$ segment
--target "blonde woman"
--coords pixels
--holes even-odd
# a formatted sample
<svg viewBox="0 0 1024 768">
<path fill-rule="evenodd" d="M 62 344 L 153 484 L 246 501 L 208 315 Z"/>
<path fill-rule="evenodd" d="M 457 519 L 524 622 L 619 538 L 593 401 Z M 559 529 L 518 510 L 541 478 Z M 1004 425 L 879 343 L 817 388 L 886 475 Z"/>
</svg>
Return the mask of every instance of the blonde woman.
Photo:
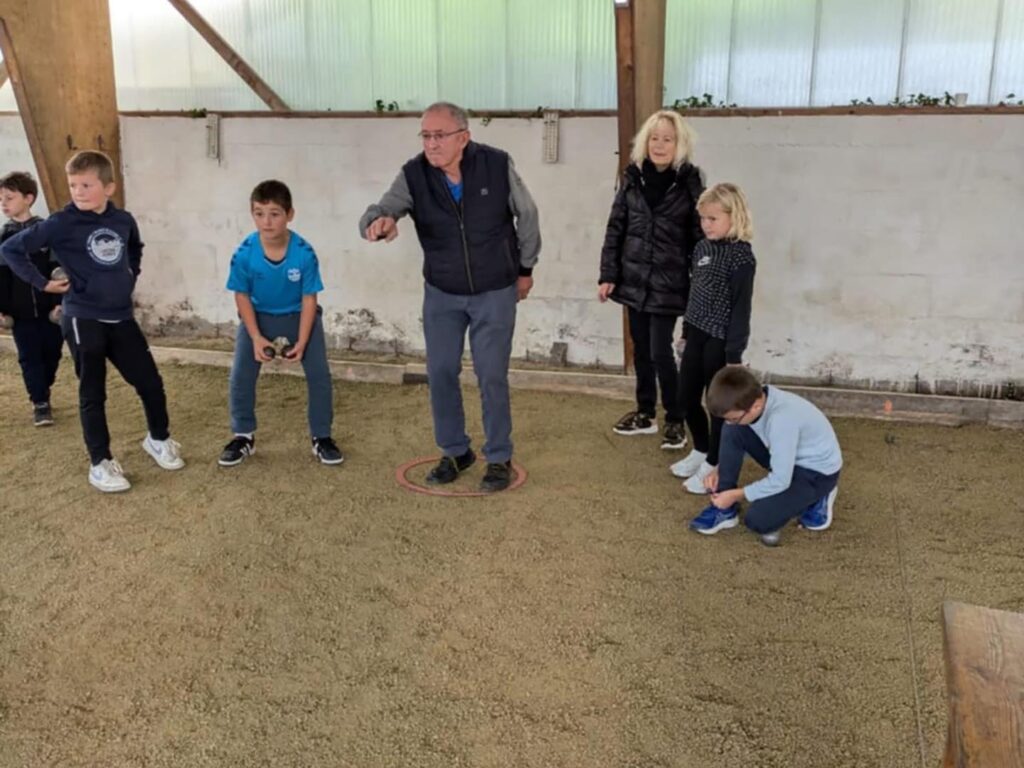
<svg viewBox="0 0 1024 768">
<path fill-rule="evenodd" d="M 601 259 L 598 298 L 603 302 L 610 299 L 627 307 L 634 352 L 637 407 L 614 425 L 613 431 L 621 435 L 657 434 L 656 407 L 659 385 L 666 421 L 661 447 L 669 451 L 685 448 L 684 414 L 678 394 L 679 379 L 672 340 L 678 318 L 685 313 L 689 282 L 688 266 L 691 253 L 702 236 L 696 206 L 703 188 L 700 170 L 690 162 L 695 135 L 677 112 L 665 110 L 651 114 L 635 137 L 630 162 L 625 171 L 609 217 Z"/>
<path fill-rule="evenodd" d="M 740 365 L 749 339 L 752 296 L 756 262 L 751 248 L 752 228 L 750 212 L 743 192 L 734 183 L 715 184 L 700 196 L 697 206 L 705 239 L 698 244 L 692 255 L 690 289 L 684 321 L 683 334 L 686 340 L 680 366 L 680 389 L 682 405 L 693 442 L 693 449 L 687 457 L 672 465 L 671 472 L 678 477 L 688 478 L 684 484 L 687 491 L 696 494 L 706 494 L 705 479 L 716 470 L 723 420 L 713 414 L 709 425 L 702 402 L 703 394 L 717 372 L 728 365 Z"/>
</svg>

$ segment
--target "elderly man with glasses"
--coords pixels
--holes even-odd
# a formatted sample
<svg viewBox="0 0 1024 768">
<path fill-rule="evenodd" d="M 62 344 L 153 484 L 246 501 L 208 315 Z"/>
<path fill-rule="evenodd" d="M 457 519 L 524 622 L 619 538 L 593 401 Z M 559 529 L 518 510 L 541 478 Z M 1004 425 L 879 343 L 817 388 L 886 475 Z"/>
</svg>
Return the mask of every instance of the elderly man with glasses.
<svg viewBox="0 0 1024 768">
<path fill-rule="evenodd" d="M 533 285 L 532 273 L 541 245 L 537 208 L 506 152 L 471 140 L 466 111 L 453 104 L 441 102 L 428 106 L 421 119 L 422 152 L 407 162 L 379 203 L 370 206 L 359 221 L 360 233 L 370 242 L 391 242 L 398 234 L 397 220 L 408 213 L 412 219 L 424 253 L 423 273 L 425 281 L 423 317 L 430 396 L 436 442 L 444 455 L 426 477 L 428 484 L 448 484 L 476 461 L 466 429 L 459 378 L 467 328 L 474 367 L 481 393 L 487 467 L 480 489 L 491 492 L 507 489 L 511 479 L 512 429 L 508 376 L 517 301 L 526 299 Z"/>
</svg>

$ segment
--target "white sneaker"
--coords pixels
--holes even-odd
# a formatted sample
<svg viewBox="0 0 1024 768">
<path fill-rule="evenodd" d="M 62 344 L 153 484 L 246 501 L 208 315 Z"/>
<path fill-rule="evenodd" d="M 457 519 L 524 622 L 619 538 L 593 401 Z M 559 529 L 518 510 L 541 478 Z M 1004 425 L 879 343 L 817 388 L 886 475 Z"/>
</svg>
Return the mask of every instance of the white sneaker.
<svg viewBox="0 0 1024 768">
<path fill-rule="evenodd" d="M 170 438 L 162 441 L 153 439 L 148 433 L 146 437 L 142 442 L 142 447 L 155 461 L 162 468 L 168 470 L 177 470 L 184 467 L 185 463 L 180 454 L 180 444 Z"/>
<path fill-rule="evenodd" d="M 126 491 L 130 489 L 131 485 L 123 473 L 123 469 L 115 459 L 104 459 L 97 465 L 90 466 L 89 481 L 92 486 L 103 492 L 109 493 Z"/>
<path fill-rule="evenodd" d="M 706 458 L 707 454 L 692 449 L 691 452 L 684 458 L 670 466 L 670 472 L 675 476 L 681 478 L 688 478 L 696 473 L 704 462 Z"/>
<path fill-rule="evenodd" d="M 705 495 L 707 491 L 704 485 L 705 478 L 713 472 L 715 468 L 703 460 L 696 472 L 689 477 L 682 485 L 690 493 L 698 495 Z"/>
</svg>

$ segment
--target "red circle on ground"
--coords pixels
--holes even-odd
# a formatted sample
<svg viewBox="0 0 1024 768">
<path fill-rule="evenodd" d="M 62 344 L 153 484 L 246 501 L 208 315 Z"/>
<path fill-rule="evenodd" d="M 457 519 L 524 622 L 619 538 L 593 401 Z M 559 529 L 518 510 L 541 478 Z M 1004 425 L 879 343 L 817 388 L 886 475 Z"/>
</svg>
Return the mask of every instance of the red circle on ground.
<svg viewBox="0 0 1024 768">
<path fill-rule="evenodd" d="M 427 495 L 445 497 L 470 497 L 491 496 L 495 493 L 476 490 L 456 492 L 451 490 L 449 486 L 439 486 L 433 487 L 425 486 L 414 483 L 407 478 L 408 471 L 413 468 L 422 465 L 439 461 L 439 456 L 428 456 L 413 459 L 401 465 L 396 469 L 395 478 L 399 485 L 411 491 Z M 511 491 L 523 485 L 527 478 L 527 473 L 524 467 L 513 459 L 511 463 L 514 476 L 509 486 L 504 492 Z"/>
</svg>

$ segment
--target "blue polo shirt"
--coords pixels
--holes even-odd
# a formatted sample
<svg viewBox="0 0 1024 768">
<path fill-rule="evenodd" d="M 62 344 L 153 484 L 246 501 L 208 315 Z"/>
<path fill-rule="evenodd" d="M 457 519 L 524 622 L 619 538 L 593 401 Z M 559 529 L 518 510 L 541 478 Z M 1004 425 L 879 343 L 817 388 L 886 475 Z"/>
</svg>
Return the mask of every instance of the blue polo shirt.
<svg viewBox="0 0 1024 768">
<path fill-rule="evenodd" d="M 300 312 L 302 297 L 320 292 L 324 287 L 320 276 L 317 256 L 311 245 L 296 233 L 289 231 L 289 240 L 284 259 L 276 263 L 267 258 L 261 244 L 258 232 L 253 232 L 244 239 L 232 257 L 227 285 L 227 290 L 248 294 L 256 312 L 274 315 L 282 315 Z"/>
</svg>

